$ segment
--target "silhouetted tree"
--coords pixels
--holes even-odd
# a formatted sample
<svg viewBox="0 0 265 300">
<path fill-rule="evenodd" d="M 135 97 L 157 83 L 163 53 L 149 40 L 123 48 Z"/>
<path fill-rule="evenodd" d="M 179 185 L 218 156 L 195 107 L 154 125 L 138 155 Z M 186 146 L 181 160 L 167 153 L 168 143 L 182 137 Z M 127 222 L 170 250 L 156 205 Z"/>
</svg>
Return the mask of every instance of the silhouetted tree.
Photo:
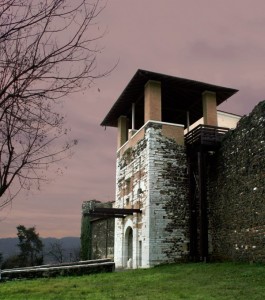
<svg viewBox="0 0 265 300">
<path fill-rule="evenodd" d="M 63 248 L 63 244 L 60 240 L 56 240 L 56 241 L 50 243 L 47 255 L 50 256 L 53 260 L 54 261 L 58 263 L 62 263 L 64 261 L 65 257 L 65 249 Z"/>
<path fill-rule="evenodd" d="M 45 173 L 49 166 L 70 154 L 70 149 L 77 141 L 71 141 L 57 142 L 68 133 L 64 128 L 64 118 L 59 110 L 58 101 L 67 95 L 90 87 L 94 79 L 104 76 L 107 73 L 96 73 L 96 59 L 101 50 L 97 48 L 96 41 L 104 35 L 98 28 L 95 20 L 104 7 L 101 0 L 41 0 L 2 0 L 0 8 L 0 198 L 0 208 L 6 206 L 16 195 L 22 189 L 30 190 L 33 182 L 38 189 L 42 180 L 47 180 Z"/>
<path fill-rule="evenodd" d="M 18 255 L 20 259 L 20 266 L 30 266 L 39 265 L 43 263 L 43 244 L 40 238 L 38 233 L 36 233 L 35 227 L 26 228 L 24 225 L 21 225 L 17 226 L 17 234 L 19 241 L 18 246 L 20 249 L 20 254 Z"/>
<path fill-rule="evenodd" d="M 80 261 L 81 257 L 81 248 L 79 247 L 75 247 L 71 249 L 69 254 L 70 258 L 69 257 L 70 261 L 75 262 L 76 262 Z"/>
<path fill-rule="evenodd" d="M 17 255 L 14 255 L 10 256 L 3 261 L 1 268 L 4 269 L 9 269 L 21 267 L 22 262 L 20 257 Z"/>
</svg>

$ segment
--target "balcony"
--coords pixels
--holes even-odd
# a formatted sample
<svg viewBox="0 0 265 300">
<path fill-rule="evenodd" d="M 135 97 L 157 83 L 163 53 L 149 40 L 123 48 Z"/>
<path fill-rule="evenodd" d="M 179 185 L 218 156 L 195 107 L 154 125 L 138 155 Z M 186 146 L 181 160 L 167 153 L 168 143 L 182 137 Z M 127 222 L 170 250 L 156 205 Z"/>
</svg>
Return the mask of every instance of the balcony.
<svg viewBox="0 0 265 300">
<path fill-rule="evenodd" d="M 207 125 L 199 125 L 185 135 L 185 144 L 187 148 L 193 148 L 199 146 L 205 146 L 211 148 L 215 148 L 219 146 L 224 136 L 229 130 L 228 128 L 222 127 L 218 127 Z"/>
</svg>

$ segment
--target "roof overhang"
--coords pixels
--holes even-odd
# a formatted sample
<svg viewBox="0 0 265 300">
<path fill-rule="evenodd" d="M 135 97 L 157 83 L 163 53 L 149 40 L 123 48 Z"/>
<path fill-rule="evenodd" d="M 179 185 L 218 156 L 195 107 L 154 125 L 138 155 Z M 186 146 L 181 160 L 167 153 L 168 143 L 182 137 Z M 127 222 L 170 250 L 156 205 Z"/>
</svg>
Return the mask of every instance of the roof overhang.
<svg viewBox="0 0 265 300">
<path fill-rule="evenodd" d="M 130 81 L 120 96 L 114 104 L 102 122 L 101 126 L 117 127 L 118 123 L 118 119 L 121 115 L 130 116 L 132 103 L 139 103 L 143 111 L 143 106 L 145 86 L 148 81 L 152 80 L 161 82 L 162 104 L 162 121 L 164 121 L 187 125 L 187 112 L 189 112 L 190 125 L 203 116 L 202 105 L 202 92 L 207 91 L 216 92 L 216 97 L 217 105 L 219 105 L 237 92 L 238 90 L 197 81 L 167 75 L 148 71 L 139 69 Z"/>
</svg>

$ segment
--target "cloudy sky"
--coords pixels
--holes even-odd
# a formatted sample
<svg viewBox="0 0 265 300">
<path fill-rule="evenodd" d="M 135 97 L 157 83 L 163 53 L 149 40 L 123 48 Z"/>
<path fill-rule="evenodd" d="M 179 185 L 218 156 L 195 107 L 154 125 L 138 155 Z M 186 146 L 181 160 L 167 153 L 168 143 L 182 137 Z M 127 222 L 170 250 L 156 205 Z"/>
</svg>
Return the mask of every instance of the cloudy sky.
<svg viewBox="0 0 265 300">
<path fill-rule="evenodd" d="M 100 26 L 107 29 L 107 33 L 101 43 L 104 47 L 104 52 L 99 58 L 99 68 L 103 70 L 110 67 L 119 61 L 118 65 L 111 75 L 96 82 L 94 87 L 65 101 L 64 109 L 67 116 L 67 126 L 72 128 L 71 135 L 79 140 L 72 158 L 64 162 L 67 167 L 62 176 L 52 175 L 50 184 L 42 186 L 41 191 L 31 191 L 29 195 L 19 194 L 11 206 L 0 212 L 0 237 L 16 237 L 16 226 L 20 224 L 27 226 L 35 226 L 41 237 L 80 236 L 81 205 L 84 200 L 95 199 L 105 201 L 114 200 L 115 188 L 115 172 L 116 130 L 112 128 L 105 130 L 99 125 L 137 69 L 143 69 L 239 89 L 238 93 L 219 108 L 238 114 L 248 114 L 258 102 L 265 99 L 264 87 L 265 79 L 265 0 L 259 0 L 109 0 L 107 6 L 98 19 Z"/>
</svg>

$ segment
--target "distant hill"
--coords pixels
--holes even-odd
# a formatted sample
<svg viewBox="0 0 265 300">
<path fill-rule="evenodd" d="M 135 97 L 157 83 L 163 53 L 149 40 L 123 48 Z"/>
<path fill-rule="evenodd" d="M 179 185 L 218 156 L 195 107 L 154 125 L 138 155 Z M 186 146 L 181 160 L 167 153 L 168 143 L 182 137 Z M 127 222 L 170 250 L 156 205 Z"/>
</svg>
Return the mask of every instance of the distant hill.
<svg viewBox="0 0 265 300">
<path fill-rule="evenodd" d="M 62 249 L 63 249 L 64 261 L 67 261 L 76 260 L 77 257 L 80 249 L 80 238 L 78 237 L 64 237 L 59 239 L 50 237 L 48 238 L 40 238 L 43 242 L 44 246 L 44 259 L 45 263 L 54 262 L 54 260 L 51 256 L 47 255 L 51 247 L 51 244 L 57 243 L 60 244 Z M 3 255 L 3 259 L 5 259 L 11 256 L 15 255 L 19 253 L 19 249 L 17 245 L 19 241 L 18 242 L 18 238 L 0 238 L 0 251 Z"/>
<path fill-rule="evenodd" d="M 16 246 L 18 242 L 18 238 L 1 238 L 0 241 L 0 253 L 4 254 L 3 255 L 4 259 L 10 256 L 17 254 L 19 251 L 18 247 Z"/>
</svg>

